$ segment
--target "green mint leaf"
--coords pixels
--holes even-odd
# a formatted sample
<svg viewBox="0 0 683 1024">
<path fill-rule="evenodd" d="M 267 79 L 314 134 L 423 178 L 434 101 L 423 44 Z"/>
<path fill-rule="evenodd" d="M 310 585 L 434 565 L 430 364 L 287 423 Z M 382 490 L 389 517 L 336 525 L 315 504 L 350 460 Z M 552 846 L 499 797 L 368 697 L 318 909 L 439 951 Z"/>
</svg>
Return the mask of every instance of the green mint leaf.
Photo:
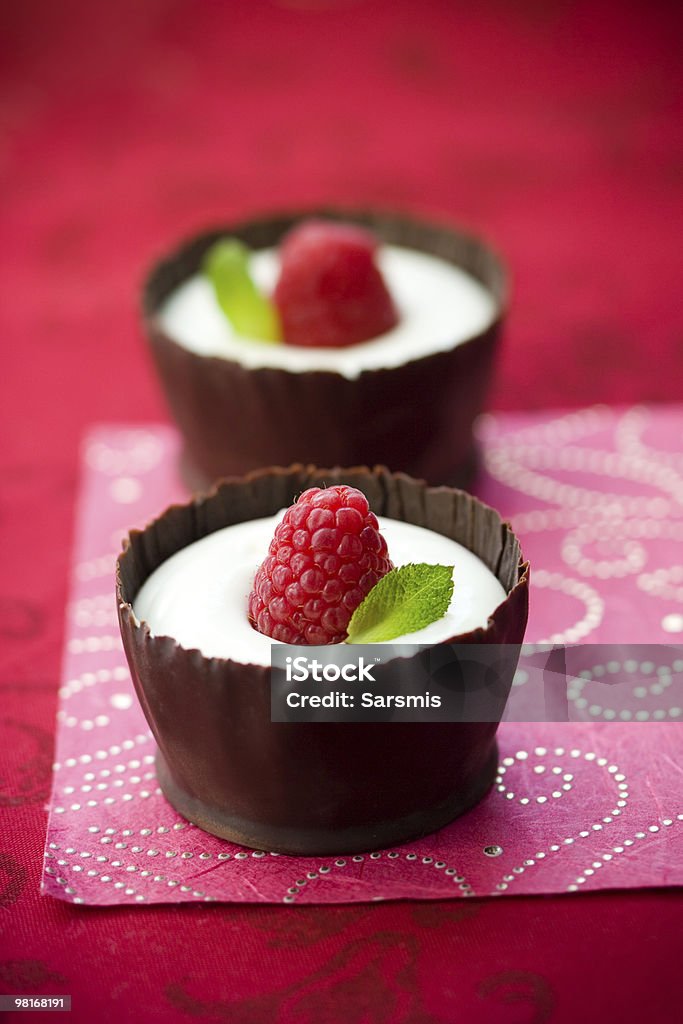
<svg viewBox="0 0 683 1024">
<path fill-rule="evenodd" d="M 379 580 L 355 611 L 349 623 L 347 643 L 359 644 L 383 642 L 420 630 L 443 616 L 449 607 L 453 591 L 453 566 L 435 565 L 420 563 L 404 565 L 393 570 Z"/>
<path fill-rule="evenodd" d="M 213 286 L 217 301 L 236 332 L 242 336 L 269 342 L 277 342 L 282 339 L 278 315 L 273 303 L 258 290 L 249 273 L 249 249 L 237 239 L 222 239 L 214 244 L 205 255 L 202 268 Z"/>
</svg>

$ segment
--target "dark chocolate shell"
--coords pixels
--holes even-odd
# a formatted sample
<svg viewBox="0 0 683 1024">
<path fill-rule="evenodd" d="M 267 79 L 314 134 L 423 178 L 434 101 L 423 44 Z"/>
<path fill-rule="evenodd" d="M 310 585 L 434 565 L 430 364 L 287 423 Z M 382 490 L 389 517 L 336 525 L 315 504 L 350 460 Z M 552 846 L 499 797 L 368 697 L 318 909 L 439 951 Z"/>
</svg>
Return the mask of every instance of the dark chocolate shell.
<svg viewBox="0 0 683 1024">
<path fill-rule="evenodd" d="M 154 267 L 143 289 L 143 313 L 146 332 L 170 410 L 184 437 L 184 473 L 190 485 L 203 486 L 222 476 L 245 473 L 257 468 L 299 462 L 321 465 L 383 464 L 434 483 L 467 485 L 476 461 L 471 425 L 483 408 L 493 368 L 502 319 L 507 305 L 507 273 L 498 255 L 483 241 L 454 229 L 393 214 L 323 209 L 280 215 L 214 229 L 192 239 Z M 449 350 L 414 359 L 396 367 L 364 371 L 354 380 L 330 371 L 291 372 L 280 368 L 249 368 L 234 360 L 194 354 L 166 334 L 157 315 L 162 304 L 183 281 L 198 272 L 205 252 L 218 239 L 230 234 L 254 249 L 276 246 L 289 229 L 308 215 L 348 220 L 370 227 L 383 242 L 428 253 L 460 267 L 482 283 L 494 298 L 498 312 L 493 322 L 484 330 Z"/>
<path fill-rule="evenodd" d="M 157 772 L 164 793 L 180 813 L 206 830 L 250 847 L 297 854 L 351 853 L 398 843 L 438 829 L 475 804 L 491 786 L 497 767 L 496 722 L 429 723 L 271 722 L 270 668 L 203 656 L 199 651 L 183 649 L 173 638 L 154 635 L 132 612 L 136 594 L 149 575 L 173 553 L 224 526 L 276 513 L 306 487 L 346 483 L 363 489 L 375 513 L 422 526 L 455 540 L 472 550 L 496 575 L 508 595 L 485 626 L 447 642 L 509 644 L 501 672 L 503 688 L 511 685 L 526 624 L 528 605 L 528 566 L 523 563 L 518 540 L 496 512 L 464 492 L 445 487 L 434 488 L 382 468 L 321 470 L 295 465 L 289 469 L 263 471 L 222 482 L 214 492 L 187 505 L 172 507 L 142 531 L 133 531 L 117 564 L 117 598 L 122 636 L 135 687 L 158 746 Z"/>
</svg>

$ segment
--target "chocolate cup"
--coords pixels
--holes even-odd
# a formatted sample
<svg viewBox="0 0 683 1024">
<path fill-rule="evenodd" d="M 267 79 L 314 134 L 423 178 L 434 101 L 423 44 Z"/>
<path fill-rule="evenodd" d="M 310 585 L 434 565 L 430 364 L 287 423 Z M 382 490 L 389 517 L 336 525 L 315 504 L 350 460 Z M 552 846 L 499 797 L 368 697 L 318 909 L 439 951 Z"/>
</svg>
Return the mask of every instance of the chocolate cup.
<svg viewBox="0 0 683 1024">
<path fill-rule="evenodd" d="M 385 213 L 321 209 L 281 215 L 222 227 L 195 237 L 153 268 L 142 293 L 144 322 L 155 364 L 172 414 L 184 437 L 183 473 L 193 488 L 230 474 L 239 475 L 263 466 L 288 465 L 295 461 L 320 465 L 384 464 L 432 483 L 468 484 L 477 461 L 472 432 L 473 421 L 483 409 L 507 301 L 507 273 L 500 259 L 483 241 L 452 229 Z M 199 271 L 205 251 L 218 239 L 227 235 L 239 238 L 254 250 L 274 246 L 295 223 L 310 215 L 351 221 L 370 227 L 383 242 L 432 254 L 465 270 L 485 286 L 495 299 L 498 313 L 489 327 L 449 350 L 417 358 L 396 367 L 364 371 L 355 380 L 330 371 L 291 372 L 280 368 L 251 369 L 233 360 L 197 355 L 165 334 L 157 314 L 163 303 L 182 282 Z"/>
<path fill-rule="evenodd" d="M 270 719 L 270 668 L 203 656 L 199 651 L 183 649 L 172 637 L 152 636 L 147 625 L 136 620 L 132 605 L 141 585 L 158 566 L 178 550 L 224 526 L 276 513 L 306 487 L 346 483 L 363 489 L 375 513 L 423 526 L 466 545 L 494 572 L 508 594 L 484 627 L 451 639 L 447 642 L 508 644 L 500 675 L 509 691 L 526 625 L 528 606 L 528 565 L 522 562 L 518 540 L 496 512 L 466 493 L 445 487 L 431 488 L 402 474 L 392 474 L 383 468 L 321 471 L 309 466 L 255 472 L 242 479 L 228 479 L 209 495 L 184 506 L 173 506 L 142 531 L 132 531 L 117 564 L 116 587 L 121 634 L 137 694 L 158 746 L 157 769 L 162 792 L 180 813 L 207 831 L 250 847 L 292 854 L 317 855 L 368 850 L 406 841 L 438 829 L 479 801 L 493 782 L 497 765 L 496 722 L 434 723 L 273 723 Z"/>
</svg>

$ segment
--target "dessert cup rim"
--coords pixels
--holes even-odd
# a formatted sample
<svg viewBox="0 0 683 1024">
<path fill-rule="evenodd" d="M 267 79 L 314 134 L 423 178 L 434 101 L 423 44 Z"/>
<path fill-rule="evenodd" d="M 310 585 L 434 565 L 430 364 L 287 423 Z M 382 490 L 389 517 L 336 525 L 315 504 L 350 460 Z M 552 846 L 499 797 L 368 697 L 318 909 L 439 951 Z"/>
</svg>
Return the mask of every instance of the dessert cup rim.
<svg viewBox="0 0 683 1024">
<path fill-rule="evenodd" d="M 248 367 L 238 359 L 229 356 L 200 354 L 186 347 L 162 327 L 159 313 L 161 305 L 179 285 L 197 271 L 197 267 L 183 273 L 172 273 L 188 261 L 194 263 L 218 238 L 258 230 L 265 230 L 281 223 L 284 231 L 305 218 L 326 217 L 338 220 L 346 220 L 375 228 L 381 236 L 381 222 L 406 226 L 410 229 L 442 236 L 478 250 L 494 264 L 499 281 L 496 289 L 454 259 L 414 243 L 387 243 L 407 246 L 463 269 L 480 283 L 493 298 L 495 309 L 492 319 L 482 328 L 451 347 L 414 356 L 395 367 L 364 368 L 351 380 L 389 372 L 432 358 L 446 355 L 454 350 L 470 345 L 498 330 L 509 311 L 511 290 L 511 275 L 509 266 L 498 248 L 486 237 L 444 219 L 440 221 L 385 207 L 329 205 L 277 208 L 216 226 L 207 226 L 185 235 L 182 239 L 151 262 L 142 282 L 140 298 L 143 325 L 148 333 L 182 350 L 192 357 L 203 362 L 212 361 L 219 365 L 231 364 L 251 373 L 272 373 L 344 377 L 340 371 L 332 369 L 293 371 L 285 367 L 268 365 Z M 174 282 L 168 288 L 162 283 L 170 273 Z M 198 255 L 191 260 L 196 250 Z"/>
<path fill-rule="evenodd" d="M 524 559 L 519 540 L 509 524 L 496 509 L 465 491 L 446 485 L 429 485 L 425 481 L 401 472 L 393 472 L 385 466 L 359 466 L 322 469 L 312 464 L 294 463 L 287 467 L 268 467 L 256 469 L 242 475 L 227 476 L 215 481 L 209 489 L 193 496 L 187 501 L 173 503 L 139 529 L 131 529 L 123 539 L 122 548 L 116 559 L 115 584 L 117 605 L 122 624 L 134 631 L 140 631 L 147 641 L 155 642 L 179 651 L 201 664 L 212 666 L 238 666 L 245 670 L 267 674 L 271 669 L 267 666 L 221 657 L 205 655 L 199 648 L 187 648 L 173 637 L 163 634 L 153 634 L 147 622 L 136 617 L 133 605 L 137 594 L 128 597 L 122 575 L 124 560 L 133 557 L 134 540 L 155 529 L 160 522 L 191 507 L 198 507 L 214 501 L 224 488 L 237 484 L 249 485 L 268 476 L 288 477 L 292 475 L 338 473 L 343 474 L 366 473 L 376 478 L 390 478 L 418 486 L 428 493 L 449 492 L 465 496 L 472 501 L 476 512 L 493 513 L 499 521 L 501 530 L 517 543 L 519 554 L 514 585 L 508 589 L 505 585 L 506 596 L 488 617 L 485 626 L 454 635 L 435 644 L 423 644 L 419 647 L 458 643 L 476 644 L 488 642 L 487 637 L 496 629 L 496 620 L 513 601 L 518 591 L 528 590 L 530 568 L 528 560 Z M 223 528 L 219 526 L 195 538 L 187 544 L 182 544 L 164 558 L 150 571 L 145 579 L 170 557 L 199 540 Z M 407 660 L 414 655 L 396 657 L 388 660 Z"/>
</svg>

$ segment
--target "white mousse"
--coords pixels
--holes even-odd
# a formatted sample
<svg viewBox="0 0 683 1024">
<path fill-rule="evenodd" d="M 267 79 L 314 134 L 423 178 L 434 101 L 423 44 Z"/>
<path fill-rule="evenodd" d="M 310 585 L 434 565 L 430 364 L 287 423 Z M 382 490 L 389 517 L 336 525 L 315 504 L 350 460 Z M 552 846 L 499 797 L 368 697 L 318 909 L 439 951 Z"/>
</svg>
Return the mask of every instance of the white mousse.
<svg viewBox="0 0 683 1024">
<path fill-rule="evenodd" d="M 444 260 L 406 248 L 386 246 L 379 250 L 378 263 L 397 308 L 399 323 L 394 329 L 372 340 L 343 348 L 327 349 L 259 342 L 237 335 L 218 305 L 211 283 L 202 274 L 189 278 L 174 291 L 159 311 L 158 320 L 165 333 L 182 346 L 199 355 L 220 357 L 238 362 L 249 368 L 275 367 L 294 372 L 321 370 L 336 372 L 353 380 L 364 371 L 395 367 L 430 354 L 451 349 L 486 329 L 496 317 L 498 308 L 492 294 L 471 275 Z M 272 294 L 278 275 L 278 257 L 275 249 L 256 251 L 251 258 L 251 273 L 264 293 Z"/>
<path fill-rule="evenodd" d="M 229 658 L 240 663 L 270 666 L 271 644 L 278 642 L 255 631 L 247 620 L 247 602 L 256 570 L 266 553 L 281 513 L 276 516 L 249 521 L 219 530 L 179 551 L 160 566 L 143 585 L 134 602 L 135 618 L 148 624 L 153 635 L 173 637 L 183 648 L 200 650 L 207 657 Z M 395 640 L 390 643 L 436 643 L 486 624 L 487 619 L 506 597 L 503 587 L 482 561 L 461 545 L 427 529 L 380 517 L 379 522 L 395 567 L 413 562 L 454 565 L 454 591 L 450 606 L 445 616 L 423 629 Z"/>
</svg>

